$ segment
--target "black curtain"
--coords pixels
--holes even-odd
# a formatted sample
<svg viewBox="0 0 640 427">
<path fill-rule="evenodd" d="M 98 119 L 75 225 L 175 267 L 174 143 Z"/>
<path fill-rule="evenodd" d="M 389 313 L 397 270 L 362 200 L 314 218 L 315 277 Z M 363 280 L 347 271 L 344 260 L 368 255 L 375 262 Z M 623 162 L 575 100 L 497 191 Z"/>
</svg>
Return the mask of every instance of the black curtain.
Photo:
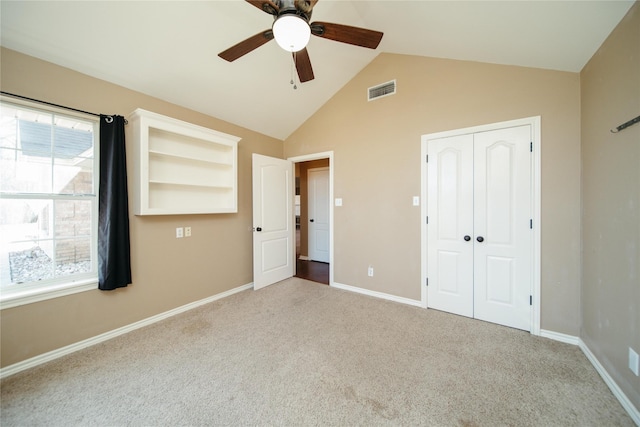
<svg viewBox="0 0 640 427">
<path fill-rule="evenodd" d="M 100 171 L 98 237 L 98 258 L 99 290 L 112 290 L 126 286 L 131 283 L 129 220 L 124 126 L 126 120 L 121 116 L 112 116 L 100 115 Z"/>
</svg>

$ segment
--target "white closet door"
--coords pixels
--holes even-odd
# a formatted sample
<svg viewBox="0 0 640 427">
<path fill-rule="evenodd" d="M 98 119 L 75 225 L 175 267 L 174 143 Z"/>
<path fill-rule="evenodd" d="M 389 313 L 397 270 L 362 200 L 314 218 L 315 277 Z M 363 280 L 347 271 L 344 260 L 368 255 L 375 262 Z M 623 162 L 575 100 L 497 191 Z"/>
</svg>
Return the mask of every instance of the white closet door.
<svg viewBox="0 0 640 427">
<path fill-rule="evenodd" d="M 529 146 L 531 139 L 530 125 L 509 128 L 474 134 L 474 318 L 530 331 L 531 319 L 530 297 L 531 293 L 532 231 L 530 227 L 531 211 L 531 159 Z"/>
<path fill-rule="evenodd" d="M 531 330 L 532 242 L 531 159 L 529 146 L 531 139 L 531 125 L 433 139 L 428 142 L 429 161 L 428 166 L 428 205 L 427 274 L 429 282 L 427 290 L 428 307 L 526 330 Z"/>
<path fill-rule="evenodd" d="M 428 241 L 428 307 L 473 318 L 473 138 L 472 134 L 429 140 L 428 197 L 429 236 Z"/>
</svg>

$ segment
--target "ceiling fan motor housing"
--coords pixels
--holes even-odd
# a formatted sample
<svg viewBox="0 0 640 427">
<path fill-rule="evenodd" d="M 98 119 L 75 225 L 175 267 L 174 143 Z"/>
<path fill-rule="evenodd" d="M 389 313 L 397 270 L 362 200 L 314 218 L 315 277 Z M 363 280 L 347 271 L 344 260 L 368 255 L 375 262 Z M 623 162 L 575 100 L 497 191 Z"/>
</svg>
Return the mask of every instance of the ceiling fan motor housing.
<svg viewBox="0 0 640 427">
<path fill-rule="evenodd" d="M 313 6 L 315 3 L 315 1 L 305 0 L 275 0 L 274 3 L 278 8 L 278 10 L 274 15 L 276 20 L 281 16 L 289 14 L 293 14 L 297 15 L 303 19 L 308 23 L 311 17 Z"/>
</svg>

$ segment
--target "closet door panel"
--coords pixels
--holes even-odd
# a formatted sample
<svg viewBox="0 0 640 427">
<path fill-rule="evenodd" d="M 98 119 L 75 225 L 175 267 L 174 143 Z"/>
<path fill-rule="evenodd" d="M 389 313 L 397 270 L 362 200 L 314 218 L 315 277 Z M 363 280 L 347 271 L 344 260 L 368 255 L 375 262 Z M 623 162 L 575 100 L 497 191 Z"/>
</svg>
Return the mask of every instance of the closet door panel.
<svg viewBox="0 0 640 427">
<path fill-rule="evenodd" d="M 428 190 L 429 194 L 428 213 L 430 226 L 429 233 L 433 233 L 428 240 L 428 307 L 442 310 L 473 318 L 473 242 L 463 237 L 473 235 L 473 135 L 464 135 L 433 140 L 429 142 L 429 151 Z"/>
<path fill-rule="evenodd" d="M 526 330 L 530 330 L 531 312 L 530 304 L 531 286 L 531 246 L 532 232 L 530 228 L 531 210 L 531 184 L 530 125 L 478 133 L 474 137 L 474 317 L 480 319 Z"/>
</svg>

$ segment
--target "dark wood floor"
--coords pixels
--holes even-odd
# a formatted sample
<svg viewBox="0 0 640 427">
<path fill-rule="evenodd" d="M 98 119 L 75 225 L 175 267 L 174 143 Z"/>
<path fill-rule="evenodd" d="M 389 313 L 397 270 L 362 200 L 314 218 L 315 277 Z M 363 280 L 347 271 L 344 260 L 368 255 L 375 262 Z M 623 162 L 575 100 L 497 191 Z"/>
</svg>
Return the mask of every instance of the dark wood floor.
<svg viewBox="0 0 640 427">
<path fill-rule="evenodd" d="M 304 260 L 299 259 L 300 255 L 300 230 L 297 226 L 296 233 L 296 276 L 304 279 L 328 285 L 329 283 L 329 264 L 320 262 Z"/>
<path fill-rule="evenodd" d="M 298 257 L 296 264 L 296 277 L 302 278 L 316 282 L 325 284 L 329 285 L 329 264 L 320 262 L 312 261 L 300 260 Z"/>
</svg>

